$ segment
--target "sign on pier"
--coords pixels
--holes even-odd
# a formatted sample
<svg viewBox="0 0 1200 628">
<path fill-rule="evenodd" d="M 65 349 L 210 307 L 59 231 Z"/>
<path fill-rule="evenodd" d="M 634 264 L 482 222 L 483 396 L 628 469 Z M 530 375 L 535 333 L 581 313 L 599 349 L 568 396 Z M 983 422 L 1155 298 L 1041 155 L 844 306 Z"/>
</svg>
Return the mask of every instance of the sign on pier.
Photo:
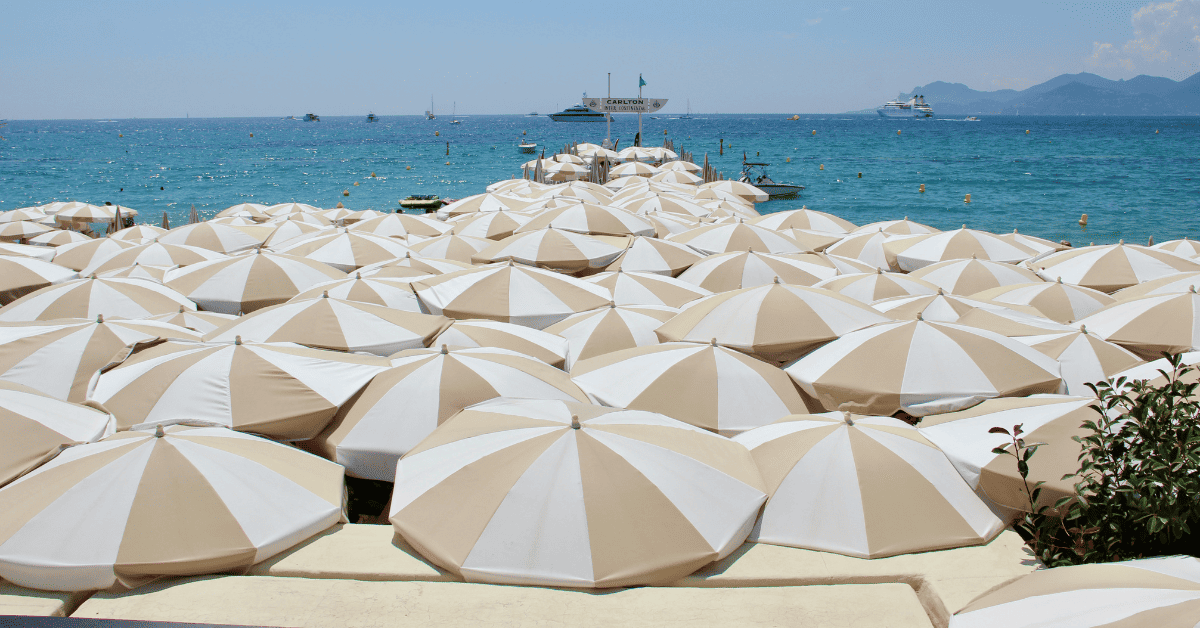
<svg viewBox="0 0 1200 628">
<path fill-rule="evenodd" d="M 651 113 L 660 110 L 666 103 L 668 99 L 640 98 L 588 98 L 584 103 L 592 111 L 607 112 Z"/>
</svg>

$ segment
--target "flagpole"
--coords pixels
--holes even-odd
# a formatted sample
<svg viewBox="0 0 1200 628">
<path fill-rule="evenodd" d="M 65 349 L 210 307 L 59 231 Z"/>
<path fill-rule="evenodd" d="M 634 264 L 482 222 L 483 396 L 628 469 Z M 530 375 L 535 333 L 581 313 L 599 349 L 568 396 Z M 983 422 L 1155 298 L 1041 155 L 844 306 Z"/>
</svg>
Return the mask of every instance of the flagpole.
<svg viewBox="0 0 1200 628">
<path fill-rule="evenodd" d="M 638 144 L 639 146 L 643 143 L 641 142 L 642 136 L 642 113 L 639 106 L 638 117 L 638 132 L 637 136 L 639 140 Z M 639 74 L 639 102 L 642 98 L 642 84 L 645 82 L 642 78 L 641 74 Z"/>
</svg>

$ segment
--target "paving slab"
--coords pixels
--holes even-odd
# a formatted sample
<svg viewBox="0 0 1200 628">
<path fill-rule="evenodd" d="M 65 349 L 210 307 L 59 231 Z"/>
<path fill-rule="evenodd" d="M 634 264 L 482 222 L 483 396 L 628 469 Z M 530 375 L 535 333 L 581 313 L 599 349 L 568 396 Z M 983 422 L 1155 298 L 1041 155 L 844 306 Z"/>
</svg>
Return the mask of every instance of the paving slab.
<svg viewBox="0 0 1200 628">
<path fill-rule="evenodd" d="M 248 571 L 248 575 L 387 581 L 457 581 L 456 577 L 426 561 L 394 531 L 391 525 L 340 524 L 302 544 L 254 566 Z"/>
<path fill-rule="evenodd" d="M 90 595 L 90 592 L 82 593 L 40 591 L 17 586 L 6 582 L 0 582 L 0 616 L 7 615 L 65 617 Z"/>
</svg>

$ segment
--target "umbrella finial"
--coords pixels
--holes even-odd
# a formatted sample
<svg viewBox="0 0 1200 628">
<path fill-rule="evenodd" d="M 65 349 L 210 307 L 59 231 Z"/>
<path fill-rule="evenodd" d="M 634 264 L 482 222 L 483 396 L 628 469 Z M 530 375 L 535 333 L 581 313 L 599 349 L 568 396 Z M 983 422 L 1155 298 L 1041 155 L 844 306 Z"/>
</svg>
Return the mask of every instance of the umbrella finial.
<svg viewBox="0 0 1200 628">
<path fill-rule="evenodd" d="M 181 314 L 185 313 L 185 307 L 182 305 L 180 305 L 179 309 L 179 313 Z"/>
<path fill-rule="evenodd" d="M 908 215 L 904 216 L 903 221 L 908 221 L 909 219 Z"/>
<path fill-rule="evenodd" d="M 327 299 L 329 298 L 328 290 L 324 290 L 323 293 L 322 298 Z"/>
<path fill-rule="evenodd" d="M 445 344 L 441 344 L 440 351 L 441 355 L 448 355 L 448 346 Z"/>
<path fill-rule="evenodd" d="M 97 323 L 104 323 L 104 319 L 102 314 L 98 314 L 96 320 Z"/>
<path fill-rule="evenodd" d="M 775 276 L 773 281 L 775 285 L 776 284 L 781 284 L 781 282 L 779 276 Z"/>
<path fill-rule="evenodd" d="M 939 286 L 937 292 L 938 296 L 944 296 L 945 294 L 943 288 Z"/>
<path fill-rule="evenodd" d="M 1062 284 L 1062 279 L 1061 277 L 1057 277 L 1057 283 Z"/>
<path fill-rule="evenodd" d="M 918 321 L 924 321 L 923 314 L 920 312 L 918 312 L 916 319 Z"/>
<path fill-rule="evenodd" d="M 710 343 L 711 346 L 716 347 L 717 345 L 717 340 L 714 336 L 714 338 L 711 338 Z"/>
<path fill-rule="evenodd" d="M 236 335 L 234 341 L 235 346 L 238 346 L 242 345 L 242 339 L 240 335 Z"/>
<path fill-rule="evenodd" d="M 571 420 L 571 428 L 577 430 L 581 428 L 581 424 L 578 415 L 572 415 Z"/>
<path fill-rule="evenodd" d="M 610 309 L 615 308 L 615 302 L 611 300 L 610 299 L 609 304 Z"/>
<path fill-rule="evenodd" d="M 155 428 L 155 438 L 161 438 L 165 436 L 165 432 L 162 424 L 157 424 Z"/>
<path fill-rule="evenodd" d="M 1086 325 L 1082 324 L 1080 326 L 1080 332 L 1084 334 L 1088 334 L 1089 333 L 1086 328 Z"/>
<path fill-rule="evenodd" d="M 878 267 L 876 268 L 877 274 L 881 275 L 883 271 L 882 270 L 882 269 Z"/>
<path fill-rule="evenodd" d="M 974 253 L 972 253 L 971 258 L 972 260 L 976 260 L 977 259 L 977 255 Z"/>
<path fill-rule="evenodd" d="M 849 426 L 853 426 L 854 422 L 852 417 L 852 413 L 847 409 L 843 409 L 842 412 L 844 422 Z"/>
<path fill-rule="evenodd" d="M 357 280 L 361 280 L 362 278 L 361 274 L 360 272 L 356 272 L 356 276 L 355 279 Z"/>
<path fill-rule="evenodd" d="M 1189 291 L 1194 294 L 1198 293 L 1195 285 L 1191 285 L 1189 288 Z"/>
</svg>

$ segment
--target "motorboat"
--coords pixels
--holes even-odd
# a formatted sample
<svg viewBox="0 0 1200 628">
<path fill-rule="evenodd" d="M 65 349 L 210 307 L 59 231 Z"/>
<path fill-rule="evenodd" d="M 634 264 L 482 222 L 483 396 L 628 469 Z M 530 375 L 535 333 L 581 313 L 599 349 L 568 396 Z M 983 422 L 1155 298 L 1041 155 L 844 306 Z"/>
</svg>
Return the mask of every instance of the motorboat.
<svg viewBox="0 0 1200 628">
<path fill-rule="evenodd" d="M 436 195 L 410 195 L 399 202 L 402 209 L 415 209 L 422 210 L 426 213 L 431 213 L 442 207 L 443 201 Z"/>
<path fill-rule="evenodd" d="M 536 112 L 537 111 L 526 114 L 526 117 L 537 117 L 540 115 Z"/>
<path fill-rule="evenodd" d="M 768 176 L 766 169 L 770 164 L 759 162 L 748 162 L 744 155 L 742 171 L 738 180 L 756 187 L 769 195 L 770 199 L 785 199 L 798 197 L 800 191 L 804 190 L 805 186 L 782 183 L 777 183 Z"/>
<path fill-rule="evenodd" d="M 367 122 L 376 122 L 377 118 L 373 112 L 372 112 L 368 114 L 367 118 Z"/>
<path fill-rule="evenodd" d="M 518 147 L 521 153 L 535 153 L 537 148 L 537 144 L 526 140 L 521 140 L 518 145 Z"/>
<path fill-rule="evenodd" d="M 611 114 L 593 111 L 579 102 L 559 112 L 547 116 L 552 120 L 558 122 L 594 122 L 611 120 Z M 584 93 L 584 101 L 588 97 Z"/>
<path fill-rule="evenodd" d="M 320 117 L 315 114 L 311 113 L 306 113 L 304 119 L 306 121 L 320 121 Z"/>
<path fill-rule="evenodd" d="M 980 121 L 979 117 L 974 116 L 970 116 L 966 118 L 966 121 Z"/>
<path fill-rule="evenodd" d="M 907 100 L 901 100 L 899 96 L 896 100 L 887 102 L 876 110 L 881 117 L 900 117 L 929 118 L 933 117 L 933 111 L 931 106 L 925 102 L 923 95 L 916 95 Z"/>
</svg>

